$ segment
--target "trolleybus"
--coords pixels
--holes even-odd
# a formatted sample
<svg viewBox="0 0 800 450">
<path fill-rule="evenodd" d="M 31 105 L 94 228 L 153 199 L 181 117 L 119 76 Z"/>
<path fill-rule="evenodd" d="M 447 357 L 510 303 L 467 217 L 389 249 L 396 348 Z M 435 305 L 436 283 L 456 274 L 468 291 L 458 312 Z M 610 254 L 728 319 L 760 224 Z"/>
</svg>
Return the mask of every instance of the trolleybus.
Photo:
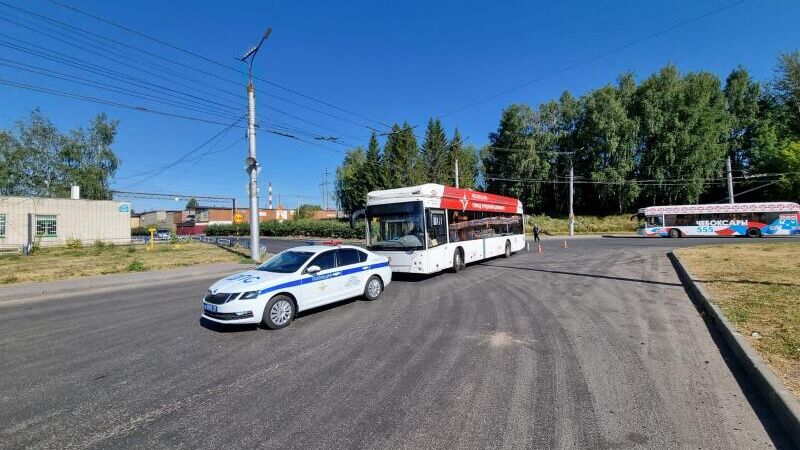
<svg viewBox="0 0 800 450">
<path fill-rule="evenodd" d="M 508 257 L 525 247 L 525 241 L 522 204 L 518 199 L 436 184 L 425 184 L 416 186 L 368 192 L 366 212 L 367 232 L 367 248 L 371 251 L 390 258 L 390 266 L 394 272 L 426 274 L 451 269 L 456 272 L 462 270 L 467 263 L 501 255 Z"/>
<path fill-rule="evenodd" d="M 789 202 L 767 202 L 761 203 L 712 204 L 696 205 L 654 206 L 640 209 L 637 215 L 638 221 L 638 234 L 645 236 L 662 237 L 707 236 L 747 236 L 752 237 L 800 235 L 800 204 Z"/>
</svg>

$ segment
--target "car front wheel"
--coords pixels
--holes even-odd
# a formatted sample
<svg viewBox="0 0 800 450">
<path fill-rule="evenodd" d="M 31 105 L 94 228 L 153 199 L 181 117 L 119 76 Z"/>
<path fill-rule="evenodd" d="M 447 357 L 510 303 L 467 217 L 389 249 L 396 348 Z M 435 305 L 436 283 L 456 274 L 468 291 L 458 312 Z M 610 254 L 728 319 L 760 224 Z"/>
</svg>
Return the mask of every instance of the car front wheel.
<svg viewBox="0 0 800 450">
<path fill-rule="evenodd" d="M 381 280 L 378 276 L 374 275 L 368 279 L 365 287 L 364 296 L 367 300 L 373 301 L 379 298 L 383 290 L 383 284 Z"/>
<path fill-rule="evenodd" d="M 267 328 L 274 330 L 280 329 L 288 326 L 296 313 L 294 303 L 288 296 L 282 295 L 277 295 L 270 300 L 267 304 L 264 311 L 262 321 L 263 325 Z"/>
</svg>

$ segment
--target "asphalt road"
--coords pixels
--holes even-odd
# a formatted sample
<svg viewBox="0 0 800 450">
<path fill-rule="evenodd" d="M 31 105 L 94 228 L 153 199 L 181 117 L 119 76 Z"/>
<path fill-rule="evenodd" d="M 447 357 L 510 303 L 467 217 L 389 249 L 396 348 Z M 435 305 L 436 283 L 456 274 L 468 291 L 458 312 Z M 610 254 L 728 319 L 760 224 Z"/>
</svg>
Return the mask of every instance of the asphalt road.
<svg viewBox="0 0 800 450">
<path fill-rule="evenodd" d="M 586 239 L 573 241 L 565 251 L 557 240 L 544 242 L 544 254 L 525 253 L 468 267 L 463 273 L 394 281 L 378 302 L 350 301 L 302 315 L 289 328 L 275 332 L 256 328 L 221 328 L 200 322 L 200 297 L 212 280 L 145 287 L 127 286 L 118 291 L 0 307 L 0 412 L 0 447 L 5 448 L 406 448 L 789 448 L 779 427 L 728 357 L 689 300 L 665 254 L 670 246 L 699 244 L 707 240 L 629 239 Z"/>
</svg>

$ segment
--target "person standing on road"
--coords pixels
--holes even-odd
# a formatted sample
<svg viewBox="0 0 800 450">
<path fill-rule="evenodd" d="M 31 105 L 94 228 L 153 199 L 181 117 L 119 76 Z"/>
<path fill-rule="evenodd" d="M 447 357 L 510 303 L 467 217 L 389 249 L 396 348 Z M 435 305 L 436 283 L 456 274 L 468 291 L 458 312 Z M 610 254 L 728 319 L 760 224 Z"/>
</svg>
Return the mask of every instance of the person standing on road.
<svg viewBox="0 0 800 450">
<path fill-rule="evenodd" d="M 540 242 L 540 238 L 539 235 L 541 230 L 538 224 L 535 224 L 533 228 L 534 240 L 534 242 Z"/>
</svg>

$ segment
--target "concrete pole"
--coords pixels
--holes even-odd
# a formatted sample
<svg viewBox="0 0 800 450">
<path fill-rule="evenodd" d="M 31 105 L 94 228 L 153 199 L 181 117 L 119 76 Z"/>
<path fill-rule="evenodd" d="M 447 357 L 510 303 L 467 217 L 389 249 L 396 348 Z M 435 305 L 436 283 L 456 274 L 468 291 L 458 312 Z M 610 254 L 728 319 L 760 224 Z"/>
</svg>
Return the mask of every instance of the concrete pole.
<svg viewBox="0 0 800 450">
<path fill-rule="evenodd" d="M 572 163 L 571 161 L 570 170 L 569 195 L 569 236 L 574 236 L 574 220 L 573 201 L 574 187 L 573 189 L 574 172 Z"/>
<path fill-rule="evenodd" d="M 727 179 L 728 197 L 728 203 L 732 204 L 734 203 L 734 199 L 733 182 L 732 175 L 731 160 L 729 155 L 726 160 Z"/>
<path fill-rule="evenodd" d="M 257 170 L 257 165 L 250 165 L 248 169 L 250 177 L 249 188 L 250 200 L 250 237 L 251 259 L 257 262 L 261 261 L 260 260 L 259 214 L 258 199 Z M 251 78 L 248 85 L 248 143 L 249 157 L 256 161 L 255 106 L 255 89 Z"/>
<path fill-rule="evenodd" d="M 459 186 L 459 169 L 458 160 L 456 157 L 455 162 L 455 168 L 454 166 L 455 176 L 454 178 L 455 182 L 455 187 L 458 188 Z"/>
</svg>

